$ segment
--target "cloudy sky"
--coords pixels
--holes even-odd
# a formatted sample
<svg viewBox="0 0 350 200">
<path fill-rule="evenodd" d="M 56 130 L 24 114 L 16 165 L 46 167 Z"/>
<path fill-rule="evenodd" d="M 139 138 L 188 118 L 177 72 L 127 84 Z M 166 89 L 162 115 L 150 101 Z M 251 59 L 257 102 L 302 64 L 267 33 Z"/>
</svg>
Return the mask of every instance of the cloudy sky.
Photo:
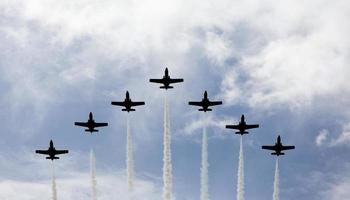
<svg viewBox="0 0 350 200">
<path fill-rule="evenodd" d="M 125 157 L 126 129 L 126 114 L 109 104 L 111 100 L 123 100 L 125 91 L 129 90 L 134 100 L 144 100 L 147 104 L 131 114 L 136 177 L 136 198 L 146 200 L 160 199 L 162 190 L 162 161 L 163 101 L 164 91 L 159 90 L 157 85 L 148 83 L 149 78 L 161 77 L 166 66 L 172 76 L 185 78 L 185 82 L 169 92 L 171 121 L 174 187 L 174 195 L 177 200 L 199 200 L 200 141 L 203 116 L 186 103 L 190 100 L 200 100 L 204 90 L 208 90 L 210 98 L 223 100 L 224 104 L 210 113 L 209 144 L 209 190 L 211 199 L 220 200 L 236 199 L 236 190 L 239 137 L 224 129 L 226 123 L 236 123 L 241 114 L 245 114 L 249 123 L 259 123 L 262 127 L 244 138 L 246 199 L 252 200 L 271 199 L 273 190 L 274 158 L 259 148 L 263 144 L 272 144 L 279 133 L 286 144 L 296 144 L 296 150 L 288 152 L 280 161 L 281 198 L 287 200 L 347 200 L 350 195 L 350 101 L 350 23 L 350 2 L 346 0 L 284 0 L 149 0 L 139 1 L 107 0 L 103 1 L 91 0 L 0 0 L 0 118 L 1 122 L 0 159 L 0 199 L 13 200 L 43 200 L 51 197 L 50 162 L 35 154 L 33 150 L 47 148 L 49 139 L 53 139 L 57 148 L 67 148 L 71 152 L 56 162 L 57 183 L 59 199 L 70 200 L 87 200 L 90 194 L 89 169 L 89 155 L 91 147 L 95 150 L 97 162 L 97 175 L 99 200 L 126 199 Z M 72 122 L 86 120 L 90 111 L 94 112 L 96 120 L 109 122 L 110 126 L 93 135 L 85 134 L 82 129 L 74 126 Z"/>
</svg>

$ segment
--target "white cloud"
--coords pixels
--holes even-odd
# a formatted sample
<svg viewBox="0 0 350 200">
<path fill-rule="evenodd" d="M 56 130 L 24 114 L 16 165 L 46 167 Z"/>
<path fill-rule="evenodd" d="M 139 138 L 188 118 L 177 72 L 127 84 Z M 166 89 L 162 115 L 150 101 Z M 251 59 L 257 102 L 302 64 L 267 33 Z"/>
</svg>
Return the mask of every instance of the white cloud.
<svg viewBox="0 0 350 200">
<path fill-rule="evenodd" d="M 349 187 L 350 189 L 350 178 L 348 175 L 350 171 L 349 170 L 349 163 L 345 163 L 341 168 L 341 172 L 333 172 L 331 171 L 326 173 L 322 173 L 320 174 L 323 180 L 321 180 L 317 183 L 324 182 L 323 186 L 324 189 L 318 192 L 321 198 L 321 199 L 328 200 L 345 200 L 349 198 L 350 192 Z"/>
<path fill-rule="evenodd" d="M 213 114 L 205 113 L 205 117 L 203 113 L 203 117 L 200 117 L 194 120 L 187 122 L 184 127 L 180 132 L 191 135 L 192 134 L 193 134 L 197 131 L 202 129 L 204 127 L 214 127 L 220 129 L 218 130 L 223 130 L 225 127 L 225 125 L 233 123 L 237 121 L 235 118 L 225 116 L 221 118 L 216 116 Z"/>
<path fill-rule="evenodd" d="M 349 61 L 349 52 L 350 40 L 347 35 L 350 33 L 350 25 L 344 25 L 349 15 L 346 10 L 350 8 L 350 4 L 344 1 L 337 1 L 331 5 L 323 1 L 311 1 L 307 2 L 295 1 L 287 1 L 274 4 L 266 4 L 261 8 L 267 12 L 261 11 L 260 16 L 247 22 L 253 30 L 262 41 L 250 47 L 256 49 L 255 53 L 249 55 L 245 54 L 241 55 L 242 64 L 242 68 L 247 75 L 247 81 L 245 82 L 244 95 L 251 107 L 262 107 L 269 108 L 281 105 L 285 105 L 291 108 L 297 108 L 310 105 L 317 96 L 344 95 L 350 96 L 348 80 L 349 69 L 348 65 Z"/>
<path fill-rule="evenodd" d="M 233 54 L 231 46 L 232 46 L 231 41 L 223 36 L 212 32 L 208 32 L 206 36 L 206 43 L 204 48 L 205 48 L 206 55 L 208 59 L 212 60 L 213 64 L 217 64 L 217 65 L 221 66 L 225 65 L 225 61 L 228 59 L 233 57 Z"/>
<path fill-rule="evenodd" d="M 8 200 L 39 200 L 50 199 L 51 195 L 51 179 L 46 179 L 48 180 L 35 181 L 5 180 L 0 182 L 0 198 Z M 59 199 L 72 200 L 85 200 L 90 198 L 91 190 L 90 180 L 88 174 L 81 174 L 78 172 L 74 172 L 74 176 L 67 178 L 62 178 L 56 177 L 58 197 Z M 98 199 L 104 200 L 108 200 L 117 198 L 123 200 L 129 199 L 129 194 L 125 183 L 126 177 L 121 175 L 111 174 L 101 174 L 97 177 Z M 138 180 L 135 184 L 135 190 L 131 196 L 135 199 L 156 200 L 161 199 L 160 191 L 152 182 Z"/>
<path fill-rule="evenodd" d="M 227 105 L 231 105 L 241 101 L 242 99 L 241 95 L 244 94 L 244 90 L 243 92 L 239 87 L 238 80 L 238 73 L 234 70 L 232 70 L 224 75 L 223 80 L 221 84 L 221 93 L 222 94 L 218 95 L 224 99 L 224 104 Z"/>
<path fill-rule="evenodd" d="M 318 146 L 322 146 L 327 139 L 329 134 L 329 131 L 326 129 L 324 129 L 320 131 L 315 140 L 316 145 Z"/>
<path fill-rule="evenodd" d="M 28 93 L 44 102 L 54 99 L 54 95 L 47 95 L 50 91 L 54 90 L 65 81 L 75 84 L 80 84 L 79 80 L 87 80 L 96 79 L 103 70 L 121 77 L 131 68 L 147 72 L 155 72 L 165 65 L 171 65 L 177 71 L 185 71 L 189 68 L 201 68 L 194 63 L 203 56 L 215 65 L 226 65 L 226 61 L 233 59 L 238 61 L 237 66 L 217 69 L 222 76 L 222 95 L 225 99 L 225 103 L 232 104 L 239 101 L 248 103 L 252 107 L 262 107 L 269 108 L 276 105 L 286 105 L 292 108 L 310 105 L 317 96 L 350 94 L 347 81 L 350 39 L 348 38 L 350 27 L 347 22 L 349 15 L 347 11 L 350 6 L 346 1 L 340 0 L 330 5 L 325 1 L 292 1 L 280 2 L 251 0 L 247 1 L 229 1 L 223 0 L 219 2 L 205 1 L 149 1 L 137 2 L 111 1 L 99 2 L 91 0 L 61 1 L 41 1 L 35 0 L 3 2 L 0 6 L 11 19 L 6 25 L 6 33 L 27 48 L 33 45 L 30 40 L 37 37 L 37 31 L 32 31 L 33 27 L 42 34 L 41 39 L 55 47 L 61 48 L 65 51 L 83 45 L 68 55 L 67 62 L 57 67 L 55 72 L 61 74 L 61 79 L 53 79 L 59 82 L 54 85 L 51 81 L 44 85 L 27 71 L 21 78 L 31 89 L 16 87 L 15 91 Z M 194 57 L 189 58 L 188 54 L 195 50 Z M 52 53 L 48 57 L 57 57 L 57 53 Z M 50 81 L 54 75 L 46 73 Z M 26 26 L 18 26 L 10 24 L 29 24 Z M 16 66 L 22 71 L 26 71 L 24 67 Z M 103 67 L 112 63 L 116 66 Z M 9 74 L 9 78 L 13 79 L 14 74 Z M 31 66 L 30 71 L 36 70 Z"/>
<path fill-rule="evenodd" d="M 335 139 L 332 140 L 330 144 L 330 146 L 348 145 L 350 145 L 350 123 L 348 123 L 343 126 L 341 134 Z"/>
<path fill-rule="evenodd" d="M 336 136 L 330 137 L 331 135 L 329 131 L 330 130 L 325 129 L 321 130 L 315 139 L 315 142 L 317 146 L 322 146 L 326 145 L 328 147 L 335 147 L 339 146 L 350 145 L 350 123 L 348 123 L 343 125 L 342 124 L 342 129 L 340 133 Z"/>
</svg>

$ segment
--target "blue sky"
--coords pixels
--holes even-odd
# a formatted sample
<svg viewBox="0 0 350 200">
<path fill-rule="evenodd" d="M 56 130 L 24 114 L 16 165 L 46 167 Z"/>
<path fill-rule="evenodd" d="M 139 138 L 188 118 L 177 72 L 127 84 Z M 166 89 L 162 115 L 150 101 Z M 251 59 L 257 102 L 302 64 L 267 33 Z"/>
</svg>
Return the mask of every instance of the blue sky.
<svg viewBox="0 0 350 200">
<path fill-rule="evenodd" d="M 346 200 L 350 195 L 350 162 L 348 154 L 350 142 L 349 82 L 350 34 L 349 15 L 350 3 L 345 0 L 328 1 L 324 0 L 289 0 L 281 2 L 270 0 L 224 0 L 134 1 L 108 0 L 104 1 L 84 0 L 59 1 L 21 0 L 8 1 L 0 0 L 0 119 L 2 123 L 0 146 L 0 199 L 17 200 L 48 199 L 50 195 L 50 163 L 34 153 L 35 149 L 47 147 L 49 139 L 53 139 L 57 148 L 68 148 L 71 152 L 56 163 L 59 199 L 88 199 L 90 191 L 89 180 L 89 149 L 94 148 L 97 160 L 97 177 L 100 199 L 126 198 L 125 158 L 126 130 L 126 114 L 109 104 L 113 100 L 123 100 L 126 90 L 130 91 L 132 100 L 145 100 L 146 105 L 131 114 L 136 178 L 136 198 L 153 200 L 161 198 L 162 174 L 163 91 L 159 90 L 157 85 L 147 83 L 149 78 L 161 77 L 166 66 L 174 77 L 183 77 L 185 82 L 169 92 L 170 100 L 174 186 L 174 195 L 177 200 L 191 200 L 199 198 L 200 150 L 202 115 L 187 105 L 187 100 L 200 100 L 205 89 L 212 99 L 223 100 L 224 105 L 216 108 L 210 113 L 209 142 L 209 190 L 211 199 L 227 200 L 235 199 L 239 143 L 239 137 L 224 129 L 226 123 L 236 123 L 241 114 L 245 114 L 249 123 L 259 123 L 262 127 L 244 138 L 245 162 L 245 199 L 271 199 L 273 190 L 274 158 L 260 149 L 261 144 L 273 144 L 279 133 L 284 143 L 296 145 L 296 149 L 281 159 L 281 198 L 286 200 L 305 199 Z M 93 136 L 84 133 L 82 129 L 73 126 L 73 122 L 87 119 L 89 111 L 93 111 L 97 121 L 107 122 L 111 125 Z"/>
</svg>

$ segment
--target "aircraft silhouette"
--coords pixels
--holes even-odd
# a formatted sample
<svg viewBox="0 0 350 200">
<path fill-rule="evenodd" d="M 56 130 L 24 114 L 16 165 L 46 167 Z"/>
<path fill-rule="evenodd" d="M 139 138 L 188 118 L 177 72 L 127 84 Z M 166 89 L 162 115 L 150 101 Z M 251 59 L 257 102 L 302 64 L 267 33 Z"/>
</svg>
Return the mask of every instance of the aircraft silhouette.
<svg viewBox="0 0 350 200">
<path fill-rule="evenodd" d="M 275 145 L 271 146 L 262 146 L 262 149 L 271 150 L 276 152 L 271 153 L 271 155 L 275 155 L 277 156 L 282 155 L 286 155 L 281 151 L 295 149 L 295 146 L 283 146 L 281 141 L 281 137 L 279 135 L 277 138 L 277 143 L 276 141 Z"/>
<path fill-rule="evenodd" d="M 204 92 L 204 96 L 202 100 L 203 101 L 195 102 L 191 102 L 190 100 L 189 105 L 197 106 L 201 106 L 202 108 L 197 111 L 201 111 L 208 112 L 206 111 L 211 111 L 213 110 L 208 107 L 212 106 L 221 105 L 222 103 L 222 101 L 210 101 L 208 98 L 207 91 Z"/>
<path fill-rule="evenodd" d="M 181 78 L 178 78 L 174 79 L 170 78 L 168 71 L 168 68 L 165 69 L 165 74 L 162 79 L 151 79 L 148 81 L 155 83 L 163 84 L 164 85 L 159 87 L 162 89 L 166 89 L 165 90 L 173 88 L 173 86 L 170 86 L 170 84 L 182 82 L 185 80 Z"/>
<path fill-rule="evenodd" d="M 250 133 L 245 130 L 250 129 L 259 128 L 259 124 L 254 124 L 250 125 L 246 124 L 245 120 L 245 116 L 243 114 L 241 117 L 241 120 L 238 125 L 226 125 L 226 128 L 229 129 L 233 129 L 240 130 L 235 133 L 238 134 L 243 135 L 246 134 Z"/>
<path fill-rule="evenodd" d="M 111 102 L 111 104 L 117 106 L 122 106 L 126 108 L 121 110 L 124 111 L 128 111 L 126 112 L 134 111 L 136 110 L 131 108 L 135 106 L 145 105 L 145 102 L 133 102 L 130 98 L 129 93 L 130 92 L 126 91 L 126 97 L 124 101 L 120 102 Z"/>
<path fill-rule="evenodd" d="M 77 126 L 87 127 L 89 129 L 85 129 L 86 132 L 91 132 L 89 133 L 97 132 L 99 131 L 94 128 L 108 126 L 108 123 L 97 123 L 94 121 L 92 112 L 89 113 L 89 118 L 87 122 L 75 122 L 74 124 Z"/>
<path fill-rule="evenodd" d="M 49 150 L 36 150 L 36 153 L 39 154 L 49 155 L 49 156 L 45 158 L 47 159 L 51 159 L 52 161 L 56 159 L 58 159 L 60 158 L 55 156 L 61 154 L 66 154 L 70 151 L 66 150 L 56 150 L 53 144 L 53 142 L 54 141 L 50 140 L 50 145 L 48 149 Z"/>
</svg>

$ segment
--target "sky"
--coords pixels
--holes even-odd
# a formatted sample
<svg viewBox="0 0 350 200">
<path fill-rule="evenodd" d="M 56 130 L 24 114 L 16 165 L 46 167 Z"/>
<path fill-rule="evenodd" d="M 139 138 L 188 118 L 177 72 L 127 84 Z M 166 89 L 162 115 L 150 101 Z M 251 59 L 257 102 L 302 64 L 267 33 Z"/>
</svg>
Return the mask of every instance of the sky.
<svg viewBox="0 0 350 200">
<path fill-rule="evenodd" d="M 245 198 L 251 200 L 272 199 L 275 158 L 261 149 L 261 145 L 274 143 L 277 135 L 281 135 L 283 144 L 295 145 L 296 149 L 280 159 L 280 198 L 287 200 L 346 200 L 350 195 L 350 159 L 348 155 L 350 148 L 350 66 L 350 23 L 350 2 L 346 0 L 287 0 L 283 1 L 267 0 L 152 0 L 137 1 L 107 0 L 103 1 L 91 0 L 0 0 L 0 119 L 1 123 L 0 158 L 0 199 L 13 200 L 43 200 L 51 197 L 51 163 L 33 152 L 37 149 L 46 149 L 51 138 L 58 149 L 69 149 L 70 153 L 55 162 L 58 196 L 65 200 L 87 200 L 90 194 L 89 167 L 90 148 L 95 150 L 96 158 L 98 195 L 100 200 L 127 199 L 126 170 L 126 115 L 118 108 L 110 106 L 110 102 L 125 99 L 125 91 L 129 90 L 132 99 L 146 101 L 145 106 L 130 114 L 133 139 L 136 183 L 135 188 L 136 199 L 151 200 L 161 199 L 162 185 L 163 92 L 158 85 L 149 83 L 148 78 L 162 78 L 165 67 L 169 68 L 170 76 L 184 78 L 185 82 L 168 91 L 172 140 L 173 187 L 176 200 L 199 200 L 201 137 L 204 115 L 186 104 L 191 100 L 200 100 L 205 89 L 212 100 L 222 100 L 225 104 L 214 108 L 213 112 L 205 114 L 211 119 L 207 131 L 209 138 L 209 194 L 211 199 L 222 200 L 235 199 L 239 148 L 239 137 L 229 130 L 225 130 L 225 125 L 237 123 L 241 114 L 245 114 L 248 122 L 260 124 L 260 128 L 244 137 L 245 169 Z M 87 134 L 80 128 L 73 126 L 74 121 L 85 121 L 91 110 L 97 122 L 108 122 L 109 126 L 92 135 Z"/>
</svg>

